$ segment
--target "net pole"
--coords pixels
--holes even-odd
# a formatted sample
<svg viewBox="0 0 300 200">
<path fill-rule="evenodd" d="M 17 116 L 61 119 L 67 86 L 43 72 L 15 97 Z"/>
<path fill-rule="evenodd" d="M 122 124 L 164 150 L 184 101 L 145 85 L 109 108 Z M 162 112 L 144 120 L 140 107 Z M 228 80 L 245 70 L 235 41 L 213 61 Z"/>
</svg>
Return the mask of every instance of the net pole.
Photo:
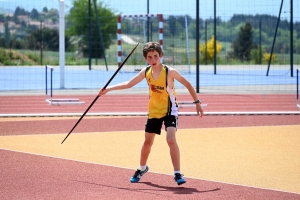
<svg viewBox="0 0 300 200">
<path fill-rule="evenodd" d="M 298 106 L 299 92 L 299 69 L 297 69 L 297 75 L 296 88 L 296 94 L 297 104 Z"/>
<path fill-rule="evenodd" d="M 200 61 L 199 54 L 200 53 L 199 50 L 199 43 L 200 41 L 199 30 L 200 14 L 199 7 L 200 9 L 199 4 L 200 4 L 199 1 L 201 0 L 196 0 L 196 92 L 199 93 L 200 93 L 200 89 L 199 84 L 200 86 L 199 78 L 200 80 L 199 75 L 199 65 Z"/>
<path fill-rule="evenodd" d="M 294 23 L 293 20 L 293 0 L 291 0 L 290 3 L 290 66 L 291 72 L 290 76 L 293 77 L 293 71 L 294 55 L 293 57 L 294 52 L 294 48 L 293 33 L 294 29 L 293 24 Z"/>
<path fill-rule="evenodd" d="M 46 96 L 46 100 L 47 98 L 47 66 L 45 66 L 45 88 L 46 92 L 45 90 Z"/>
<path fill-rule="evenodd" d="M 187 55 L 188 63 L 189 73 L 191 73 L 190 58 L 189 42 L 188 29 L 188 25 L 187 16 L 185 16 L 185 22 L 186 36 L 186 43 Z"/>
<path fill-rule="evenodd" d="M 65 23 L 64 4 L 64 0 L 59 0 L 59 56 L 60 74 L 60 88 L 63 89 L 65 88 Z"/>
<path fill-rule="evenodd" d="M 159 19 L 159 42 L 162 49 L 163 51 L 163 14 L 159 14 L 157 15 Z M 161 61 L 163 64 L 163 57 L 161 57 Z"/>
<path fill-rule="evenodd" d="M 97 18 L 97 24 L 100 38 L 102 50 L 104 59 L 106 65 L 106 69 L 108 72 L 108 66 L 106 56 L 104 44 L 103 39 L 101 28 L 99 16 L 97 8 L 96 0 L 94 0 L 94 5 Z"/>
<path fill-rule="evenodd" d="M 277 23 L 274 36 L 273 38 L 273 42 L 270 55 L 270 58 L 268 62 L 268 66 L 266 76 L 268 76 L 269 75 L 269 71 L 271 63 L 273 53 L 274 49 L 274 47 L 277 35 L 279 23 L 280 22 L 280 18 L 282 10 L 282 8 L 284 0 L 282 0 L 281 3 L 281 4 L 278 17 L 277 22 Z"/>
<path fill-rule="evenodd" d="M 50 76 L 50 96 L 52 101 L 52 92 L 53 86 L 52 88 L 53 80 L 52 82 L 53 78 L 53 75 L 52 77 L 53 73 L 53 69 L 51 66 L 50 71 L 51 71 Z"/>
<path fill-rule="evenodd" d="M 122 33 L 121 28 L 121 16 L 119 15 L 117 19 L 118 20 L 117 27 L 117 32 L 118 48 L 118 66 L 120 67 L 122 59 L 122 48 L 121 33 Z"/>
</svg>

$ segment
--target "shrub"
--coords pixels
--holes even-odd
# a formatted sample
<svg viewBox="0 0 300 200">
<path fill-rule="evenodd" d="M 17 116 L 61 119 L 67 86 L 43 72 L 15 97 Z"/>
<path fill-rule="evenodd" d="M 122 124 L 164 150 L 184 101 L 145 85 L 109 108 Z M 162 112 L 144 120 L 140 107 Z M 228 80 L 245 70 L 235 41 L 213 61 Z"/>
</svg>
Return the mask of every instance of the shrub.
<svg viewBox="0 0 300 200">
<path fill-rule="evenodd" d="M 270 59 L 271 55 L 270 53 L 265 53 L 263 56 L 263 61 L 264 63 L 268 63 Z M 276 54 L 272 54 L 271 64 L 272 62 L 274 64 L 277 60 L 276 61 L 277 55 Z"/>
<path fill-rule="evenodd" d="M 202 59 L 203 57 L 202 62 L 206 61 L 206 58 L 208 62 L 212 62 L 214 58 L 214 46 L 215 38 L 213 34 L 210 40 L 209 40 L 207 44 L 200 45 L 200 52 Z M 217 54 L 221 51 L 222 47 L 222 45 L 221 44 L 217 42 L 216 45 L 216 54 Z"/>
</svg>

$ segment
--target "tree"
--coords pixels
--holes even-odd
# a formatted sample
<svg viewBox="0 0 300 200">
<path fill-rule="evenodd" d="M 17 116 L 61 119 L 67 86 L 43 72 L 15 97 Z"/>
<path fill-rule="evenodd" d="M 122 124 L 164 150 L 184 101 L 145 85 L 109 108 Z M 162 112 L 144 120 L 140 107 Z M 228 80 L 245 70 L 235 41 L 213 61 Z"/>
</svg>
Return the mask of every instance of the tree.
<svg viewBox="0 0 300 200">
<path fill-rule="evenodd" d="M 22 49 L 22 41 L 17 39 L 16 37 L 13 37 L 10 42 L 10 45 L 12 49 Z"/>
<path fill-rule="evenodd" d="M 5 34 L 4 32 L 5 38 L 5 45 L 8 49 L 9 48 L 10 40 L 11 37 L 9 28 L 7 20 L 4 25 L 5 29 Z"/>
<path fill-rule="evenodd" d="M 88 9 L 88 1 L 84 0 L 74 0 L 73 5 L 67 18 L 68 23 L 68 27 L 66 31 L 66 35 L 79 38 L 78 44 L 82 45 L 79 48 L 82 50 L 84 55 L 87 56 L 89 51 L 88 52 L 89 38 L 89 34 L 88 27 L 89 29 L 88 16 L 89 18 Z M 112 44 L 112 40 L 115 36 L 117 31 L 117 18 L 112 11 L 108 8 L 104 6 L 102 2 L 98 2 L 97 6 L 101 28 L 102 36 L 104 44 L 103 43 L 104 48 L 108 48 Z M 102 47 L 101 43 L 99 30 L 96 15 L 95 9 L 92 2 L 91 4 L 91 38 L 92 42 L 91 43 L 93 51 L 91 57 L 102 57 L 103 55 Z"/>
<path fill-rule="evenodd" d="M 16 24 L 20 24 L 20 20 L 18 18 L 19 16 L 24 15 L 28 15 L 28 13 L 25 9 L 18 7 L 17 7 L 15 11 L 13 17 L 12 15 L 12 19 Z M 10 22 L 10 19 L 6 19 L 9 20 Z"/>
<path fill-rule="evenodd" d="M 31 19 L 39 19 L 39 13 L 35 8 L 33 9 L 32 10 L 30 14 Z"/>
<path fill-rule="evenodd" d="M 207 44 L 200 45 L 200 52 L 202 60 L 202 62 L 206 61 L 207 60 L 208 62 L 212 62 L 214 58 L 214 44 L 215 38 L 213 34 L 210 40 L 209 40 Z M 217 42 L 216 47 L 216 54 L 217 54 L 221 51 L 222 47 L 222 45 L 221 44 Z"/>
<path fill-rule="evenodd" d="M 17 5 L 16 11 L 15 9 L 14 15 L 16 18 L 21 15 L 28 15 L 28 13 L 25 9 L 21 8 L 18 6 Z"/>
<path fill-rule="evenodd" d="M 42 12 L 47 13 L 48 12 L 48 8 L 46 7 L 45 6 L 42 10 Z"/>
<path fill-rule="evenodd" d="M 57 9 L 54 9 L 52 8 L 48 11 L 47 12 L 45 16 L 46 19 L 51 19 L 53 23 L 55 23 L 59 21 L 59 13 Z"/>
<path fill-rule="evenodd" d="M 236 41 L 233 42 L 233 52 L 230 52 L 230 57 L 236 58 L 240 60 L 245 61 L 243 60 L 250 61 L 251 59 L 251 51 L 253 44 L 253 33 L 251 24 L 247 22 L 245 25 L 240 28 L 240 32 L 238 37 Z"/>
<path fill-rule="evenodd" d="M 169 17 L 169 31 L 172 36 L 174 36 L 176 33 L 177 29 L 176 22 L 177 24 L 176 17 L 172 15 L 170 16 Z"/>
<path fill-rule="evenodd" d="M 0 14 L 0 23 L 4 23 L 5 22 L 5 18 L 4 14 Z"/>
<path fill-rule="evenodd" d="M 59 47 L 59 33 L 58 29 L 54 29 L 44 28 L 42 32 L 39 29 L 32 31 L 30 35 L 26 38 L 27 44 L 27 48 L 35 50 L 37 49 L 37 47 L 41 48 L 41 44 L 43 44 L 43 48 L 44 48 L 51 51 L 58 51 Z M 70 37 L 66 37 L 65 40 L 66 49 L 68 49 L 70 45 L 69 38 Z"/>
</svg>

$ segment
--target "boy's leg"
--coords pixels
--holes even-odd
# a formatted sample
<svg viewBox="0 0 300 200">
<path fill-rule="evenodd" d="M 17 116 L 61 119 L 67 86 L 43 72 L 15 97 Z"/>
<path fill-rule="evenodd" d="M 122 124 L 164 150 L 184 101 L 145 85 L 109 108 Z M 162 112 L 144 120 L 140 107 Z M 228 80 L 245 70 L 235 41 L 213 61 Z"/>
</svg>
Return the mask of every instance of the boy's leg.
<svg viewBox="0 0 300 200">
<path fill-rule="evenodd" d="M 156 134 L 152 133 L 145 132 L 145 140 L 142 147 L 141 152 L 140 162 L 140 166 L 134 174 L 130 179 L 130 182 L 133 183 L 139 182 L 142 175 L 143 176 L 149 169 L 148 165 L 147 167 L 146 165 L 148 158 L 149 155 L 151 150 L 152 145 L 154 141 L 155 135 Z M 144 169 L 141 169 L 143 165 Z"/>
<path fill-rule="evenodd" d="M 140 164 L 141 166 L 145 166 L 147 162 L 154 140 L 156 134 L 155 133 L 151 133 L 145 132 L 145 138 L 141 151 L 140 160 Z"/>
<path fill-rule="evenodd" d="M 142 169 L 137 169 L 137 170 L 130 180 L 133 184 L 133 182 L 137 182 L 139 181 L 141 176 L 146 173 L 149 169 L 148 165 L 147 167 L 146 165 L 154 140 L 156 134 L 160 134 L 162 125 L 162 119 L 148 119 L 145 128 L 145 139 L 141 150 L 140 161 L 140 168 L 144 168 Z"/>
<path fill-rule="evenodd" d="M 179 185 L 186 183 L 185 179 L 183 178 L 183 174 L 181 174 L 180 169 L 180 153 L 178 145 L 176 141 L 175 132 L 176 134 L 176 128 L 174 127 L 168 127 L 167 130 L 167 142 L 170 148 L 170 152 L 171 158 L 173 165 L 174 169 L 174 173 L 175 177 L 174 178 L 175 182 Z"/>
<path fill-rule="evenodd" d="M 141 151 L 140 164 L 141 166 L 145 166 L 147 162 L 149 154 L 150 154 L 151 148 L 153 144 L 155 136 L 157 133 L 158 135 L 162 132 L 161 131 L 163 120 L 163 118 L 153 118 L 151 119 L 147 119 L 147 122 L 145 126 L 145 138 Z"/>
<path fill-rule="evenodd" d="M 176 135 L 176 128 L 174 127 L 167 127 L 167 132 L 166 139 L 170 149 L 170 154 L 172 162 L 174 169 L 174 171 L 180 171 L 180 152 L 179 147 L 177 143 L 175 135 Z"/>
<path fill-rule="evenodd" d="M 186 183 L 185 179 L 183 178 L 183 174 L 181 174 L 180 169 L 180 152 L 179 147 L 176 140 L 176 133 L 178 120 L 177 116 L 170 116 L 166 118 L 165 123 L 167 134 L 166 139 L 170 149 L 170 154 L 172 162 L 174 169 L 174 173 L 175 177 L 174 178 L 175 182 L 179 185 Z"/>
</svg>

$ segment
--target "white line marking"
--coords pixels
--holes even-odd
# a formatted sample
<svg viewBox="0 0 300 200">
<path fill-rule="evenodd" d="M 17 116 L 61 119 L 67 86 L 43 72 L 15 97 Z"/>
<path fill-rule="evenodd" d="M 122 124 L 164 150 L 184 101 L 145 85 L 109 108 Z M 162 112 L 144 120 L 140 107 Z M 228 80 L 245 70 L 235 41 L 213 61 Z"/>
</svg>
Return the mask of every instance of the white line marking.
<svg viewBox="0 0 300 200">
<path fill-rule="evenodd" d="M 208 116 L 211 115 L 300 115 L 300 111 L 257 111 L 239 112 L 227 111 L 225 112 L 204 112 L 204 115 Z M 3 117 L 72 117 L 76 116 L 78 117 L 82 116 L 82 113 L 25 113 L 23 114 L 0 114 L 0 118 Z M 86 116 L 146 116 L 149 114 L 146 112 L 105 112 L 101 113 L 87 113 Z M 178 116 L 197 116 L 196 112 L 179 112 Z"/>
</svg>

